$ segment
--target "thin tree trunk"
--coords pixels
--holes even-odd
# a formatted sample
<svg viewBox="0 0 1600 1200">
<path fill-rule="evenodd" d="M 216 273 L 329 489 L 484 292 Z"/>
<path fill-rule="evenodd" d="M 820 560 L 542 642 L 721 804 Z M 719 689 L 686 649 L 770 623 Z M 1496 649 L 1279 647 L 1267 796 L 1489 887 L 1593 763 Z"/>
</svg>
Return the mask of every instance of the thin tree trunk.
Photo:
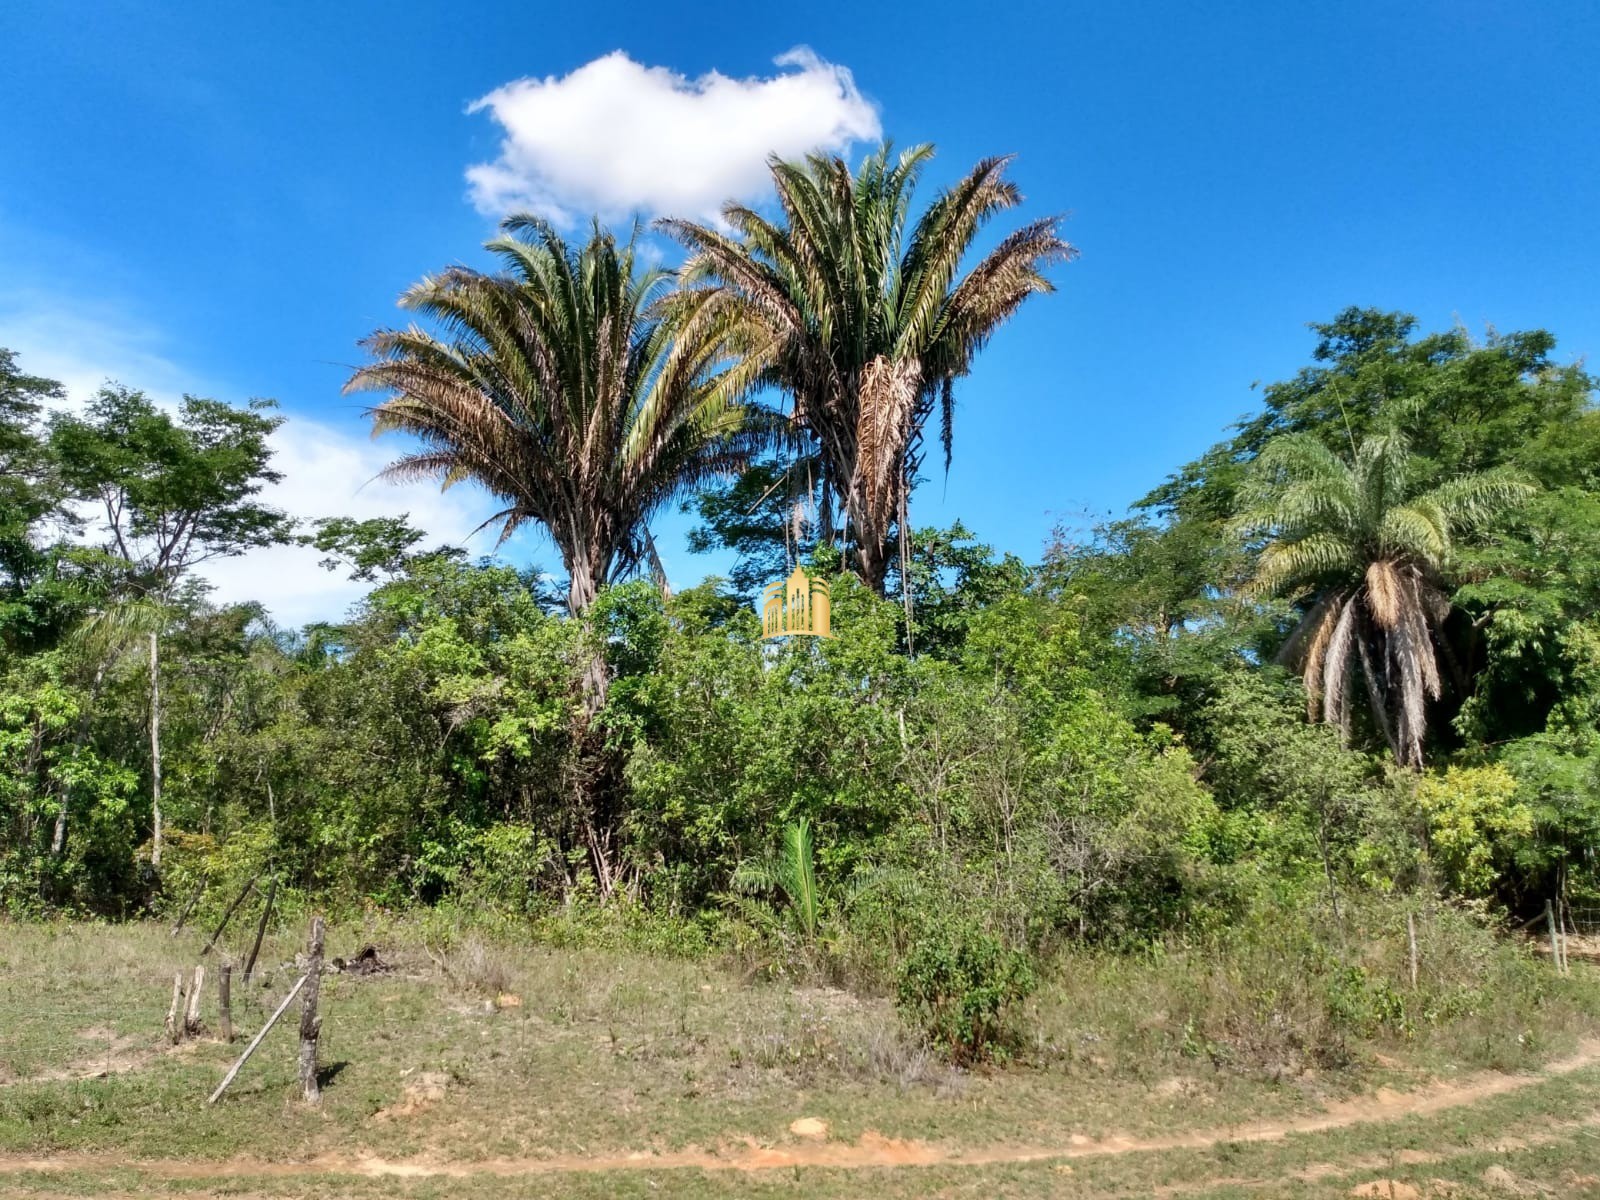
<svg viewBox="0 0 1600 1200">
<path fill-rule="evenodd" d="M 271 878 L 268 891 L 255 936 L 254 941 L 244 968 L 243 977 L 245 984 L 249 983 L 256 963 L 273 907 L 278 880 L 275 871 Z"/>
<path fill-rule="evenodd" d="M 581 617 L 592 605 L 598 594 L 592 563 L 586 555 L 573 554 L 569 563 L 569 611 L 573 617 Z M 581 683 L 586 723 L 594 717 L 605 704 L 609 681 L 603 654 L 597 650 L 590 657 L 585 666 Z"/>
<path fill-rule="evenodd" d="M 152 776 L 152 817 L 153 827 L 151 864 L 159 869 L 161 861 L 163 837 L 161 759 L 160 753 L 161 701 L 159 674 L 159 636 L 153 630 L 149 635 L 151 705 L 149 734 Z"/>
<path fill-rule="evenodd" d="M 913 602 L 910 572 L 911 544 L 908 511 L 908 498 L 909 486 L 903 484 L 899 501 L 899 559 L 903 605 L 905 620 L 906 646 L 908 657 L 914 657 L 913 630 Z"/>
</svg>

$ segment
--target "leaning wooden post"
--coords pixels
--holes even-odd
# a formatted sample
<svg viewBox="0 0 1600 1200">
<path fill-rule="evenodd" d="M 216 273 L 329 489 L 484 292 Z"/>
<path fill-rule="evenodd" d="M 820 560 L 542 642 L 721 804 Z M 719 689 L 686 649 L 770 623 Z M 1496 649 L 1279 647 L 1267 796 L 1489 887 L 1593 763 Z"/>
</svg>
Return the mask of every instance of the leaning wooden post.
<svg viewBox="0 0 1600 1200">
<path fill-rule="evenodd" d="M 302 976 L 293 986 L 269 1019 L 258 1032 L 209 1098 L 207 1104 L 214 1104 L 234 1079 L 244 1064 L 287 1009 L 307 981 L 307 976 Z"/>
<path fill-rule="evenodd" d="M 185 925 L 189 916 L 205 889 L 206 883 L 202 877 L 201 882 L 197 885 L 190 898 L 183 908 L 171 930 L 171 936 L 176 937 Z"/>
<path fill-rule="evenodd" d="M 172 997 L 165 1023 L 165 1028 L 168 1039 L 173 1044 L 177 1044 L 181 1037 L 180 1008 L 182 1001 L 183 975 L 180 971 L 175 973 Z"/>
<path fill-rule="evenodd" d="M 231 1043 L 233 1039 L 231 1016 L 231 981 L 232 963 L 221 966 L 219 977 L 219 1033 L 224 1043 Z"/>
<path fill-rule="evenodd" d="M 228 925 L 237 909 L 255 887 L 258 877 L 253 877 L 226 911 L 220 923 L 201 952 L 202 957 L 209 953 Z"/>
<path fill-rule="evenodd" d="M 269 883 L 269 888 L 252 947 L 244 968 L 243 979 L 247 985 L 250 981 L 272 910 L 279 878 L 274 874 Z"/>
<path fill-rule="evenodd" d="M 197 965 L 194 972 L 184 1019 L 184 1036 L 196 1036 L 200 1028 L 200 1013 L 205 973 L 204 965 Z"/>
<path fill-rule="evenodd" d="M 321 1019 L 317 1012 L 319 998 L 324 946 L 325 923 L 322 915 L 316 915 L 312 921 L 308 951 L 307 984 L 303 992 L 300 1032 L 300 1078 L 304 1100 L 315 1105 L 320 1102 L 320 1090 L 317 1078 L 317 1044 L 320 1032 Z"/>
</svg>

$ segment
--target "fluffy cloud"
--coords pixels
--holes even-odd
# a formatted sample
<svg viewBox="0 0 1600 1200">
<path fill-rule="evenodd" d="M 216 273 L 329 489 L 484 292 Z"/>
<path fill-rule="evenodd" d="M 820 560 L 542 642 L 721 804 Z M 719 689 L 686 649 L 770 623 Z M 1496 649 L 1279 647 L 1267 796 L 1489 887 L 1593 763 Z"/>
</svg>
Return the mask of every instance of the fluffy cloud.
<svg viewBox="0 0 1600 1200">
<path fill-rule="evenodd" d="M 475 553 L 487 553 L 493 544 L 492 534 L 469 535 L 493 508 L 483 493 L 464 485 L 443 494 L 435 484 L 393 485 L 373 478 L 401 449 L 399 442 L 373 442 L 357 422 L 342 426 L 292 414 L 273 436 L 274 466 L 284 478 L 263 490 L 262 500 L 303 521 L 339 514 L 361 519 L 409 512 L 411 523 L 429 535 L 423 546 L 463 545 Z M 62 381 L 67 389 L 66 407 L 80 407 L 109 378 L 140 388 L 160 404 L 175 409 L 184 392 L 229 398 L 228 389 L 195 378 L 162 354 L 159 331 L 132 323 L 113 313 L 54 303 L 39 295 L 0 295 L 0 345 L 15 350 L 22 370 Z M 312 620 L 338 620 L 367 587 L 320 568 L 321 555 L 310 547 L 282 546 L 204 563 L 198 571 L 214 586 L 214 598 L 221 602 L 260 600 L 281 624 L 297 626 Z"/>
<path fill-rule="evenodd" d="M 754 198 L 767 187 L 766 156 L 794 157 L 816 149 L 836 152 L 882 134 L 876 107 L 860 93 L 848 69 L 827 63 L 802 46 L 774 60 L 782 70 L 773 77 L 737 80 L 713 71 L 694 80 L 662 67 L 645 67 L 618 50 L 561 77 L 516 80 L 475 102 L 468 111 L 487 111 L 506 131 L 498 160 L 472 167 L 466 172 L 475 205 L 489 216 L 527 208 L 569 225 L 592 212 L 610 220 L 636 213 L 713 219 L 725 200 Z"/>
<path fill-rule="evenodd" d="M 309 418 L 292 415 L 272 437 L 274 467 L 284 478 L 262 490 L 261 500 L 307 523 L 316 518 L 337 515 L 362 520 L 408 512 L 412 524 L 428 535 L 424 548 L 444 544 L 468 547 L 473 553 L 486 553 L 493 547 L 493 534 L 470 535 L 493 507 L 483 494 L 466 485 L 443 493 L 432 483 L 395 485 L 374 478 L 401 449 L 398 443 L 382 442 Z M 281 624 L 298 626 L 310 621 L 338 619 L 370 586 L 348 581 L 343 573 L 326 571 L 319 566 L 322 555 L 306 546 L 278 546 L 204 564 L 200 571 L 215 588 L 214 597 L 221 602 L 261 600 Z"/>
</svg>

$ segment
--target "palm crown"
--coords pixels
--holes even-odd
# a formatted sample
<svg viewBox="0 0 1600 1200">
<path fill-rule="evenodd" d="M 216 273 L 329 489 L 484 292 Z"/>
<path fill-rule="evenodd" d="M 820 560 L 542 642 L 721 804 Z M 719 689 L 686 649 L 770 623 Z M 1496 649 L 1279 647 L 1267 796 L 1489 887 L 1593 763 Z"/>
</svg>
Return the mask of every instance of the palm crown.
<svg viewBox="0 0 1600 1200">
<path fill-rule="evenodd" d="M 424 279 L 403 294 L 401 305 L 432 320 L 439 333 L 417 327 L 376 332 L 364 344 L 376 360 L 357 371 L 345 390 L 393 393 L 370 411 L 377 432 L 402 430 L 423 443 L 385 469 L 388 478 L 437 478 L 446 486 L 474 479 L 505 505 L 484 524 L 500 524 L 502 540 L 532 520 L 554 540 L 570 578 L 569 606 L 575 614 L 589 606 L 600 588 L 654 558 L 647 523 L 672 497 L 712 476 L 740 469 L 759 436 L 758 423 L 721 382 L 722 347 L 697 304 L 680 302 L 669 315 L 654 301 L 671 279 L 669 271 L 636 268 L 633 240 L 622 246 L 597 224 L 586 246 L 570 249 L 548 223 L 531 215 L 506 219 L 502 235 L 487 245 L 505 264 L 505 273 L 490 275 L 458 267 Z"/>
<path fill-rule="evenodd" d="M 679 219 L 663 225 L 691 250 L 683 274 L 688 305 L 710 304 L 739 354 L 729 387 L 778 386 L 793 398 L 795 424 L 812 443 L 821 465 L 824 510 L 838 497 L 853 531 L 857 569 L 869 584 L 882 590 L 890 526 L 903 518 L 908 489 L 921 459 L 923 426 L 938 405 L 947 466 L 952 437 L 953 380 L 967 373 L 976 352 L 1029 295 L 1051 289 L 1040 269 L 1075 253 L 1058 235 L 1056 219 L 1038 220 L 1014 232 L 959 279 L 962 263 L 979 230 L 995 215 L 1020 203 L 1020 192 L 1004 175 L 1006 158 L 986 159 L 944 193 L 911 226 L 910 205 L 917 178 L 934 151 L 923 144 L 894 157 L 887 142 L 853 173 L 841 158 L 817 155 L 797 164 L 774 159 L 771 168 L 783 217 L 778 224 L 739 204 L 726 207 L 723 216 L 735 235 Z"/>
<path fill-rule="evenodd" d="M 1363 677 L 1374 720 L 1401 764 L 1422 765 L 1427 703 L 1442 692 L 1435 639 L 1451 607 L 1441 585 L 1459 533 L 1479 526 L 1532 492 L 1532 486 L 1506 471 L 1465 475 L 1425 491 L 1414 484 L 1419 464 L 1402 432 L 1393 429 L 1367 436 L 1345 461 L 1310 434 L 1287 435 L 1269 443 L 1257 460 L 1232 528 L 1240 537 L 1265 539 L 1249 587 L 1255 594 L 1297 593 L 1311 603 L 1283 651 L 1303 671 L 1309 711 L 1349 733 L 1351 714 L 1349 695 L 1355 670 Z"/>
</svg>

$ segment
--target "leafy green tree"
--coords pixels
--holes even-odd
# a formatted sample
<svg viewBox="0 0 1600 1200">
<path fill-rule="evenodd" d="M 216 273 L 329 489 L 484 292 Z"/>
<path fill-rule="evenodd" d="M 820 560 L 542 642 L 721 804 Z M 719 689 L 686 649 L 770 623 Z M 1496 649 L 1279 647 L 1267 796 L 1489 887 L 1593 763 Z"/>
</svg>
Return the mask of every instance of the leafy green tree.
<svg viewBox="0 0 1600 1200">
<path fill-rule="evenodd" d="M 1232 515 L 1251 463 L 1275 438 L 1294 433 L 1308 434 L 1338 453 L 1371 434 L 1397 425 L 1412 443 L 1418 485 L 1431 486 L 1458 475 L 1513 464 L 1521 449 L 1547 429 L 1566 427 L 1590 408 L 1593 383 L 1580 364 L 1562 364 L 1554 358 L 1556 339 L 1544 330 L 1489 334 L 1480 343 L 1463 328 L 1418 336 L 1416 318 L 1405 313 L 1350 306 L 1328 322 L 1309 326 L 1317 338 L 1310 364 L 1292 378 L 1264 386 L 1262 411 L 1240 423 L 1237 433 L 1183 468 L 1139 503 L 1164 515 L 1183 515 L 1220 524 Z"/>
<path fill-rule="evenodd" d="M 735 597 L 750 604 L 768 583 L 786 577 L 796 563 L 810 560 L 823 536 L 820 508 L 813 501 L 817 492 L 795 465 L 767 455 L 729 481 L 710 481 L 685 502 L 682 511 L 694 513 L 702 523 L 688 530 L 687 540 L 690 553 L 703 554 L 722 548 L 733 551 L 737 558 L 727 577 Z"/>
<path fill-rule="evenodd" d="M 1238 603 L 1228 583 L 1239 575 L 1245 557 L 1237 546 L 1220 537 L 1214 523 L 1191 516 L 1175 516 L 1162 523 L 1142 514 L 1080 531 L 1058 526 L 1037 572 L 1040 589 L 1080 613 L 1088 643 L 1105 657 L 1098 670 L 1104 688 L 1123 684 L 1126 707 L 1146 721 L 1159 720 L 1181 733 L 1193 732 L 1194 720 L 1228 675 L 1271 653 L 1280 637 L 1274 613 Z"/>
<path fill-rule="evenodd" d="M 13 352 L 0 347 L 0 639 L 11 646 L 32 641 L 42 616 L 25 596 L 48 561 L 37 536 L 40 523 L 58 509 L 61 496 L 50 465 L 47 441 L 41 436 L 40 418 L 43 405 L 65 397 L 59 382 L 23 374 Z"/>
<path fill-rule="evenodd" d="M 887 142 L 853 173 L 843 158 L 815 155 L 800 164 L 773 159 L 771 169 L 784 219 L 777 226 L 749 208 L 732 203 L 722 214 L 735 235 L 681 219 L 663 225 L 691 251 L 683 272 L 686 306 L 706 303 L 729 325 L 740 361 L 729 386 L 772 385 L 789 394 L 799 435 L 821 466 L 821 505 L 826 515 L 837 501 L 848 514 L 855 569 L 881 595 L 890 563 L 891 530 L 908 526 L 905 505 L 923 453 L 923 429 L 937 407 L 947 467 L 953 437 L 954 381 L 968 373 L 978 350 L 1031 294 L 1051 290 L 1042 269 L 1075 253 L 1058 235 L 1056 219 L 1041 219 L 1012 232 L 962 276 L 962 264 L 982 228 L 995 216 L 1020 204 L 1021 193 L 1004 175 L 1007 159 L 986 159 L 911 222 L 912 193 L 933 147 L 918 145 L 895 157 Z"/>
<path fill-rule="evenodd" d="M 346 517 L 321 518 L 313 522 L 313 532 L 298 537 L 299 544 L 313 547 L 327 556 L 318 564 L 326 570 L 348 569 L 350 581 L 374 583 L 381 576 L 391 579 L 399 576 L 417 552 L 413 549 L 426 535 L 408 524 L 409 513 L 396 517 L 385 517 L 362 520 Z"/>
<path fill-rule="evenodd" d="M 1364 681 L 1372 717 L 1400 764 L 1422 766 L 1429 700 L 1440 698 L 1439 630 L 1451 607 L 1445 581 L 1459 532 L 1481 528 L 1533 492 L 1533 484 L 1501 471 L 1461 475 L 1425 490 L 1418 486 L 1419 464 L 1404 433 L 1372 432 L 1343 459 L 1310 433 L 1285 435 L 1264 447 L 1241 491 L 1242 508 L 1230 526 L 1242 538 L 1264 539 L 1249 587 L 1257 596 L 1292 592 L 1310 604 L 1283 653 L 1301 666 L 1309 712 L 1349 733 L 1352 683 L 1357 674 Z"/>
<path fill-rule="evenodd" d="M 256 400 L 240 408 L 214 400 L 186 395 L 176 415 L 162 410 L 140 391 L 109 385 L 99 392 L 83 415 L 59 413 L 51 421 L 49 447 L 67 495 L 99 509 L 96 529 L 117 573 L 104 623 L 143 633 L 148 647 L 152 866 L 160 867 L 163 844 L 160 643 L 165 611 L 177 601 L 195 566 L 287 540 L 292 526 L 284 514 L 257 499 L 261 487 L 282 477 L 271 468 L 270 436 L 281 423 L 273 402 Z"/>
<path fill-rule="evenodd" d="M 899 557 L 900 565 L 887 594 L 916 615 L 907 633 L 907 649 L 955 659 L 970 627 L 983 610 L 1000 599 L 1021 590 L 1029 580 L 1029 571 L 1020 558 L 1008 553 L 997 557 L 992 547 L 981 542 L 958 520 L 951 527 L 898 531 L 896 535 L 909 537 L 909 553 Z M 909 586 L 911 602 L 905 600 Z"/>
</svg>

